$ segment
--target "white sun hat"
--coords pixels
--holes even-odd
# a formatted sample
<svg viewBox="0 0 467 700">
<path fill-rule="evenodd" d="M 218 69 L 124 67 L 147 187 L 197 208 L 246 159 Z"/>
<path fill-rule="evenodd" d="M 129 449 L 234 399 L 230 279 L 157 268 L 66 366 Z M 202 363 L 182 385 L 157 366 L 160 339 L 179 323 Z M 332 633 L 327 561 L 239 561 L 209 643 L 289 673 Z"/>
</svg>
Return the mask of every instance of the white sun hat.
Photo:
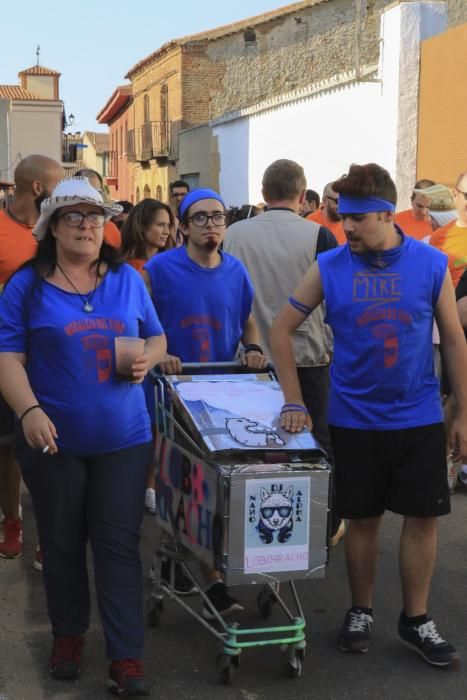
<svg viewBox="0 0 467 700">
<path fill-rule="evenodd" d="M 57 210 L 63 207 L 69 207 L 78 204 L 91 204 L 100 207 L 103 211 L 107 220 L 121 212 L 123 208 L 117 204 L 104 202 L 102 195 L 96 189 L 92 187 L 89 181 L 86 177 L 75 177 L 60 181 L 54 189 L 50 197 L 44 200 L 41 204 L 40 216 L 33 230 L 33 234 L 38 241 L 43 240 L 49 225 L 50 219 Z"/>
</svg>

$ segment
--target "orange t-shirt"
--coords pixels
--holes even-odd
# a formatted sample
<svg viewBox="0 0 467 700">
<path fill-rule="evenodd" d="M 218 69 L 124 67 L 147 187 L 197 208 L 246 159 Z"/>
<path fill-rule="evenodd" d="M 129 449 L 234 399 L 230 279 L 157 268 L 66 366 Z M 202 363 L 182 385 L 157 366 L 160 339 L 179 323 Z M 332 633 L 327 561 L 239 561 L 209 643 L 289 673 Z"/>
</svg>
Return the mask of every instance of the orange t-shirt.
<svg viewBox="0 0 467 700">
<path fill-rule="evenodd" d="M 107 243 L 108 243 L 115 248 L 120 248 L 121 244 L 121 235 L 120 231 L 116 225 L 112 221 L 107 221 L 104 227 L 104 237 Z"/>
<path fill-rule="evenodd" d="M 307 216 L 306 219 L 312 221 L 329 229 L 334 235 L 339 245 L 344 245 L 347 239 L 346 238 L 342 223 L 341 221 L 331 221 L 321 209 Z"/>
<path fill-rule="evenodd" d="M 456 287 L 463 273 L 467 268 L 467 227 L 459 225 L 457 221 L 453 221 L 443 227 L 441 227 L 434 231 L 430 239 L 430 244 L 447 254 L 448 258 L 448 266 L 454 287 Z"/>
<path fill-rule="evenodd" d="M 142 274 L 144 266 L 148 261 L 147 259 L 141 258 L 133 258 L 135 259 L 131 259 L 124 261 L 126 262 L 141 274 Z"/>
<path fill-rule="evenodd" d="M 415 218 L 412 207 L 410 209 L 402 211 L 396 214 L 394 219 L 396 224 L 400 227 L 405 234 L 414 238 L 417 240 L 421 240 L 432 235 L 433 231 L 430 219 L 426 220 L 419 220 Z"/>
<path fill-rule="evenodd" d="M 32 234 L 32 227 L 21 223 L 10 217 L 5 209 L 0 209 L 0 285 L 4 284 L 19 267 L 35 255 L 37 247 L 37 243 Z"/>
</svg>

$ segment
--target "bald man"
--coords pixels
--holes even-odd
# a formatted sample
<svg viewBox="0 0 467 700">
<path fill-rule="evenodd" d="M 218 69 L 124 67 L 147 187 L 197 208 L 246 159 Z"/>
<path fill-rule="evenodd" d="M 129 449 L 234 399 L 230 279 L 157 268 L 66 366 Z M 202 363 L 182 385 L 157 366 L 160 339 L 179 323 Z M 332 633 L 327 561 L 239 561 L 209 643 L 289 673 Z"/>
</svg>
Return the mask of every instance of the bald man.
<svg viewBox="0 0 467 700">
<path fill-rule="evenodd" d="M 32 155 L 23 159 L 17 167 L 14 176 L 16 189 L 14 202 L 5 210 L 0 210 L 0 288 L 4 285 L 15 271 L 35 254 L 37 244 L 32 235 L 32 229 L 37 220 L 42 200 L 49 196 L 55 186 L 64 176 L 64 171 L 60 164 L 53 159 L 40 155 Z M 22 541 L 22 524 L 19 511 L 20 493 L 20 472 L 14 457 L 14 416 L 0 395 L 0 505 L 4 516 L 0 532 L 0 557 L 9 559 L 21 556 L 23 550 Z"/>
<path fill-rule="evenodd" d="M 447 254 L 448 258 L 448 266 L 454 286 L 455 288 L 467 267 L 467 170 L 459 175 L 453 192 L 453 196 L 457 211 L 457 219 L 438 229 L 431 236 L 430 243 Z"/>
<path fill-rule="evenodd" d="M 323 190 L 322 204 L 320 209 L 308 215 L 307 219 L 327 228 L 332 231 L 339 245 L 345 244 L 346 238 L 344 230 L 342 225 L 341 218 L 337 212 L 338 194 L 333 190 L 332 183 L 328 183 Z"/>
</svg>

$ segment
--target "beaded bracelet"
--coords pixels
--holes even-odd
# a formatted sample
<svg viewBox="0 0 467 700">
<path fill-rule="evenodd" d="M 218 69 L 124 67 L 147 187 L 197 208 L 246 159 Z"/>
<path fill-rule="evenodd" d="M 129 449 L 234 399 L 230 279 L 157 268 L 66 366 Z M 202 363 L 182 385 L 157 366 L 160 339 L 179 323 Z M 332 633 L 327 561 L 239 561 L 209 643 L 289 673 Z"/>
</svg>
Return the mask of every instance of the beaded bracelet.
<svg viewBox="0 0 467 700">
<path fill-rule="evenodd" d="M 37 408 L 41 408 L 42 407 L 38 404 L 36 404 L 31 406 L 23 412 L 23 413 L 19 418 L 20 425 L 22 422 L 26 415 L 31 411 Z"/>
</svg>

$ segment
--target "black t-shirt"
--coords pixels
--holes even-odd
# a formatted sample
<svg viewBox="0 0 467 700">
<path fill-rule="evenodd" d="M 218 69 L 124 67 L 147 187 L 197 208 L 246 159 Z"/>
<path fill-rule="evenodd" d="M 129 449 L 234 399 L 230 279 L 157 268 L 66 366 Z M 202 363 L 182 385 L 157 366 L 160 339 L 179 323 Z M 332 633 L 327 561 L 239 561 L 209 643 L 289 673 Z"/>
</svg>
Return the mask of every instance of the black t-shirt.
<svg viewBox="0 0 467 700">
<path fill-rule="evenodd" d="M 467 269 L 463 274 L 456 288 L 456 300 L 458 301 L 463 298 L 467 296 Z M 467 329 L 464 328 L 465 337 L 467 342 Z"/>
<path fill-rule="evenodd" d="M 330 250 L 338 246 L 337 240 L 332 232 L 324 226 L 320 226 L 318 236 L 316 248 L 316 256 L 325 251 Z"/>
<path fill-rule="evenodd" d="M 459 282 L 456 288 L 456 299 L 457 301 L 466 296 L 467 296 L 467 269 L 463 274 L 459 281 Z"/>
</svg>

